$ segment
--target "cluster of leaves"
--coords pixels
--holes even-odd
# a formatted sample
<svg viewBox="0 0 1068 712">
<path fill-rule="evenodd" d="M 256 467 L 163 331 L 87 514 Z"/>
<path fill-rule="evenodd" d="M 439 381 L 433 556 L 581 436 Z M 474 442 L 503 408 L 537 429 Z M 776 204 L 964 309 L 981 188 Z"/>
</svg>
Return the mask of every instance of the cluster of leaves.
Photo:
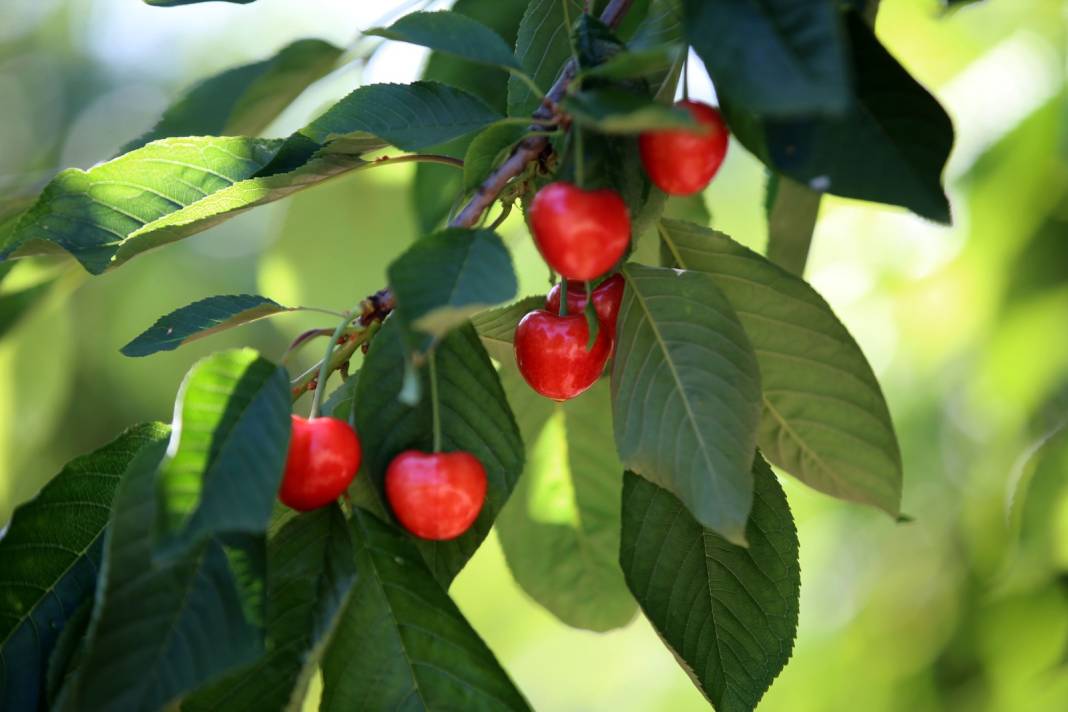
<svg viewBox="0 0 1068 712">
<path fill-rule="evenodd" d="M 183 709 L 298 709 L 314 670 L 324 672 L 323 709 L 527 709 L 525 700 L 447 595 L 448 586 L 495 524 L 518 584 L 565 623 L 598 631 L 622 626 L 641 609 L 717 710 L 751 710 L 789 658 L 798 615 L 798 542 L 790 510 L 768 462 L 820 491 L 898 514 L 902 461 L 883 395 L 861 350 L 824 300 L 800 276 L 819 191 L 901 205 L 936 221 L 950 218 L 939 177 L 953 138 L 943 109 L 882 46 L 853 3 L 638 1 L 616 29 L 585 13 L 578 0 L 458 0 L 452 12 L 415 12 L 371 34 L 434 49 L 422 82 L 362 86 L 285 140 L 255 137 L 299 91 L 334 67 L 342 51 L 323 42 L 297 42 L 269 59 L 205 80 L 168 111 L 156 128 L 109 162 L 59 174 L 35 201 L 0 217 L 0 258 L 66 251 L 94 274 L 340 174 L 406 160 L 373 155 L 385 148 L 433 152 L 437 164 L 420 165 L 412 195 L 427 233 L 387 270 L 396 310 L 375 335 L 362 367 L 331 396 L 325 411 L 355 424 L 366 460 L 346 506 L 297 515 L 273 505 L 287 449 L 291 395 L 287 372 L 250 349 L 219 353 L 195 365 L 180 389 L 172 425 L 144 424 L 63 469 L 35 500 L 18 509 L 0 546 L 0 697 L 5 709 L 159 709 L 179 701 Z M 514 324 L 540 297 L 518 301 L 510 254 L 493 230 L 468 224 L 438 229 L 458 202 L 475 194 L 528 131 L 529 118 L 570 59 L 576 77 L 558 107 L 588 136 L 582 147 L 588 182 L 616 188 L 634 216 L 635 239 L 660 245 L 659 264 L 624 264 L 626 285 L 610 378 L 567 406 L 539 400 L 526 389 L 510 364 Z M 696 50 L 715 82 L 733 132 L 773 173 L 768 199 L 771 253 L 795 256 L 778 264 L 698 222 L 665 217 L 684 210 L 650 185 L 636 160 L 637 132 L 688 126 L 689 116 L 670 107 L 688 45 Z M 472 529 L 453 542 L 419 542 L 395 529 L 382 492 L 385 468 L 396 453 L 435 442 L 474 453 L 487 469 L 487 503 Z M 232 326 L 293 309 L 254 294 L 206 298 L 166 316 L 122 350 L 143 357 Z M 558 177 L 575 171 L 573 135 L 548 125 Z M 534 170 L 510 184 L 519 198 L 548 178 Z M 0 330 L 15 302 L 2 296 Z M 438 163 L 463 157 L 463 173 Z"/>
</svg>

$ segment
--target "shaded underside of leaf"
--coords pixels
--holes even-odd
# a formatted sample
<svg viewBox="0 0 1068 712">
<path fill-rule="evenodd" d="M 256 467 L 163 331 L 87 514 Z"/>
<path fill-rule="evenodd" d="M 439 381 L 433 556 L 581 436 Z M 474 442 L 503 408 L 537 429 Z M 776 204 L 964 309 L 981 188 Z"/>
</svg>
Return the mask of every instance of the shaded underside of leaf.
<svg viewBox="0 0 1068 712">
<path fill-rule="evenodd" d="M 489 355 L 502 364 L 511 364 L 514 359 L 514 333 L 519 322 L 528 312 L 545 307 L 545 296 L 529 296 L 509 305 L 481 312 L 473 317 L 471 321 Z"/>
<path fill-rule="evenodd" d="M 747 528 L 748 548 L 739 547 L 699 525 L 675 496 L 644 479 L 627 472 L 623 487 L 623 528 L 620 560 L 627 582 L 649 620 L 700 689 L 719 712 L 751 712 L 791 656 L 797 626 L 800 583 L 797 534 L 784 493 L 767 464 L 758 455 L 754 468 L 754 504 Z"/>
<path fill-rule="evenodd" d="M 623 465 L 678 494 L 702 524 L 742 543 L 752 495 L 751 469 L 760 415 L 760 375 L 750 343 L 731 306 L 710 276 L 696 272 L 627 264 L 623 271 L 627 284 L 618 318 L 616 355 L 611 368 L 615 441 Z"/>
<path fill-rule="evenodd" d="M 61 629 L 80 604 L 92 597 L 100 563 L 104 530 L 107 524 L 114 494 L 122 475 L 135 455 L 149 445 L 165 443 L 169 429 L 161 424 L 147 424 L 131 428 L 113 442 L 89 454 L 73 460 L 29 502 L 16 509 L 6 533 L 0 541 L 0 707 L 13 710 L 36 709 L 40 703 L 46 664 Z M 56 516 L 62 514 L 64 526 L 56 527 Z"/>
<path fill-rule="evenodd" d="M 488 711 L 530 709 L 492 654 L 431 573 L 410 539 L 357 507 L 351 519 L 359 578 L 323 660 L 324 692 L 321 709 L 325 712 L 356 710 L 392 710 L 396 709 Z"/>
<path fill-rule="evenodd" d="M 876 377 L 858 345 L 821 296 L 810 285 L 719 232 L 680 221 L 663 220 L 659 232 L 677 266 L 711 275 L 733 306 L 755 350 L 761 373 L 764 409 L 757 442 L 771 462 L 815 488 L 832 495 L 877 506 L 894 516 L 898 515 L 902 486 L 902 461 L 891 418 Z"/>
<path fill-rule="evenodd" d="M 439 52 L 453 54 L 473 62 L 517 69 L 521 68 L 504 39 L 490 28 L 467 15 L 458 12 L 440 11 L 436 12 L 415 12 L 405 15 L 388 28 L 377 28 L 369 30 L 364 34 L 376 35 L 388 39 L 420 45 Z"/>
</svg>

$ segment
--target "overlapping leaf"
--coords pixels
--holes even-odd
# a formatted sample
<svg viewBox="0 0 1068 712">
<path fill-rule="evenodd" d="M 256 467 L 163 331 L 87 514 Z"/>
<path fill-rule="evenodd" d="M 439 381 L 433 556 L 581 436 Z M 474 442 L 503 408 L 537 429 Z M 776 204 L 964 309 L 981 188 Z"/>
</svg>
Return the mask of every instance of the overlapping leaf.
<svg viewBox="0 0 1068 712">
<path fill-rule="evenodd" d="M 423 561 L 411 540 L 358 508 L 351 520 L 359 578 L 323 660 L 324 692 L 321 707 L 322 712 L 399 709 L 489 711 L 530 709 L 494 656 L 464 618 Z"/>
<path fill-rule="evenodd" d="M 446 586 L 463 567 L 489 531 L 522 471 L 524 457 L 523 444 L 497 375 L 473 328 L 468 325 L 450 332 L 435 348 L 434 359 L 440 410 L 441 441 L 444 451 L 463 450 L 475 455 L 486 469 L 488 480 L 487 497 L 481 513 L 471 529 L 455 540 L 440 542 L 419 541 L 418 547 L 435 576 Z M 422 400 L 412 408 L 399 401 L 404 379 L 404 346 L 401 325 L 390 319 L 376 336 L 364 362 L 356 388 L 355 409 L 356 428 L 364 445 L 364 471 L 378 496 L 379 502 L 384 502 L 383 485 L 386 470 L 393 457 L 407 449 L 431 450 L 433 441 L 430 368 L 420 369 Z"/>
<path fill-rule="evenodd" d="M 464 156 L 463 189 L 465 193 L 474 190 L 510 152 L 511 148 L 525 136 L 528 129 L 522 125 L 504 123 L 491 126 L 480 133 L 470 142 Z"/>
<path fill-rule="evenodd" d="M 450 228 L 418 241 L 389 266 L 389 282 L 395 296 L 397 316 L 410 328 L 438 339 L 480 311 L 514 298 L 518 286 L 510 254 L 497 234 L 489 230 Z"/>
<path fill-rule="evenodd" d="M 831 115 L 844 113 L 851 101 L 850 79 L 846 64 L 846 43 L 835 1 L 829 0 L 798 2 L 794 0 L 736 0 L 732 2 L 708 2 L 701 0 L 684 0 L 686 34 L 689 41 L 703 61 L 717 88 L 746 110 L 761 116 Z"/>
<path fill-rule="evenodd" d="M 348 523 L 339 508 L 333 506 L 286 518 L 270 538 L 267 551 L 267 654 L 255 664 L 184 700 L 181 707 L 184 712 L 235 711 L 277 712 L 301 709 L 308 686 L 357 578 L 356 564 Z"/>
<path fill-rule="evenodd" d="M 677 494 L 701 524 L 735 542 L 743 543 L 752 494 L 752 464 L 760 415 L 760 375 L 753 349 L 730 304 L 710 276 L 697 272 L 627 265 L 623 269 L 627 284 L 619 314 L 616 353 L 611 370 L 615 440 L 623 465 Z"/>
<path fill-rule="evenodd" d="M 532 310 L 544 308 L 546 299 L 542 296 L 529 296 L 510 305 L 484 311 L 472 318 L 472 323 L 489 355 L 501 363 L 511 363 L 514 358 L 514 336 L 516 327 L 520 319 Z"/>
<path fill-rule="evenodd" d="M 151 327 L 122 348 L 122 353 L 128 357 L 145 356 L 162 351 L 173 350 L 187 343 L 230 328 L 286 311 L 292 310 L 262 296 L 243 294 L 210 297 L 185 306 L 162 317 Z"/>
<path fill-rule="evenodd" d="M 55 708 L 64 712 L 91 709 L 119 709 L 131 712 L 152 712 L 168 705 L 181 696 L 257 659 L 263 652 L 263 539 L 230 540 L 225 546 L 214 539 L 188 556 L 162 565 L 154 559 L 152 546 L 156 509 L 154 490 L 155 473 L 166 448 L 165 441 L 142 448 L 129 467 L 116 493 L 93 614 L 81 662 L 64 687 Z"/>
<path fill-rule="evenodd" d="M 768 229 L 767 256 L 774 263 L 799 276 L 803 274 L 816 222 L 822 195 L 790 178 L 777 174 L 771 174 L 768 179 L 766 205 Z"/>
<path fill-rule="evenodd" d="M 511 499 L 497 520 L 497 530 L 509 567 L 521 587 L 535 600 L 568 625 L 602 632 L 625 625 L 633 616 L 637 607 L 625 584 L 618 563 L 620 527 L 621 464 L 608 444 L 612 437 L 610 392 L 605 380 L 580 397 L 559 406 L 533 392 L 512 368 L 501 372 L 512 407 L 516 411 L 528 453 L 527 466 Z"/>
<path fill-rule="evenodd" d="M 710 274 L 733 306 L 755 350 L 762 378 L 764 409 L 757 441 L 770 461 L 813 487 L 839 497 L 878 506 L 896 517 L 899 511 L 902 482 L 901 458 L 888 409 L 876 378 L 858 345 L 819 294 L 807 283 L 718 232 L 679 221 L 666 220 L 661 223 L 661 236 L 677 266 Z"/>
<path fill-rule="evenodd" d="M 766 463 L 758 455 L 753 470 L 755 485 L 754 501 L 746 532 L 747 548 L 733 544 L 695 521 L 682 503 L 668 491 L 628 472 L 623 486 L 623 524 L 620 560 L 627 582 L 651 623 L 710 702 L 719 712 L 750 712 L 789 659 L 796 633 L 800 579 L 797 534 L 784 493 Z"/>
<path fill-rule="evenodd" d="M 120 153 L 126 153 L 159 139 L 182 136 L 227 135 L 257 136 L 309 85 L 321 78 L 334 67 L 342 52 L 340 48 L 321 40 L 307 39 L 291 43 L 267 59 L 231 69 L 202 81 L 190 89 L 164 113 L 158 124 L 146 134 L 124 146 Z"/>
<path fill-rule="evenodd" d="M 211 537 L 225 533 L 263 534 L 267 527 L 284 466 L 289 441 L 291 397 L 287 372 L 249 349 L 222 351 L 198 362 L 184 380 L 176 403 L 173 438 L 159 472 L 157 486 L 160 510 L 157 522 L 158 545 L 167 555 L 184 554 Z"/>
<path fill-rule="evenodd" d="M 772 168 L 818 191 L 854 198 L 904 206 L 921 216 L 941 222 L 950 222 L 949 203 L 941 184 L 941 175 L 953 144 L 954 131 L 949 117 L 931 94 L 913 78 L 880 43 L 866 23 L 854 13 L 847 14 L 852 67 L 856 79 L 855 98 L 848 111 L 838 118 L 802 118 L 761 121 L 734 103 L 733 94 L 724 93 L 729 122 L 738 138 Z"/>
<path fill-rule="evenodd" d="M 578 93 L 564 99 L 563 106 L 579 124 L 603 133 L 634 134 L 649 130 L 682 129 L 694 129 L 696 125 L 691 115 L 683 109 L 676 108 L 633 93 L 613 88 L 600 88 Z"/>
<path fill-rule="evenodd" d="M 562 67 L 571 56 L 571 50 L 567 20 L 576 21 L 583 12 L 583 4 L 575 0 L 531 0 L 520 24 L 516 44 L 515 54 L 525 73 L 531 77 L 538 86 L 546 90 L 553 84 Z M 508 114 L 512 116 L 528 116 L 536 110 L 542 100 L 523 81 L 514 76 L 509 79 L 508 94 Z M 565 6 L 569 17 L 565 19 Z"/>
<path fill-rule="evenodd" d="M 60 631 L 82 602 L 92 597 L 101 560 L 103 536 L 117 485 L 135 455 L 149 445 L 165 443 L 169 429 L 156 423 L 133 427 L 110 444 L 70 462 L 33 500 L 17 508 L 6 533 L 0 541 L 0 708 L 13 710 L 36 709 L 41 705 L 45 668 Z M 57 526 L 58 515 L 63 517 L 62 526 Z"/>
<path fill-rule="evenodd" d="M 505 41 L 501 36 L 479 21 L 458 12 L 441 11 L 437 12 L 415 12 L 405 15 L 388 28 L 376 28 L 369 30 L 364 34 L 381 36 L 387 39 L 425 46 L 435 51 L 455 55 L 473 62 L 515 70 L 521 69 L 519 63 Z"/>
</svg>

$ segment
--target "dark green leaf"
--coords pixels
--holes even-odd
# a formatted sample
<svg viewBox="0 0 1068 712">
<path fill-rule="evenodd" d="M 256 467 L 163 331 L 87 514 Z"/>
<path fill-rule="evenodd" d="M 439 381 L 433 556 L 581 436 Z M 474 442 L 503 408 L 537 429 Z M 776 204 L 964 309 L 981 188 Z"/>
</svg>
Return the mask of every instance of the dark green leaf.
<svg viewBox="0 0 1068 712">
<path fill-rule="evenodd" d="M 510 255 L 500 238 L 493 231 L 450 228 L 418 241 L 388 267 L 389 282 L 395 296 L 397 317 L 411 328 L 439 339 L 478 312 L 514 298 L 518 286 Z"/>
<path fill-rule="evenodd" d="M 151 327 L 122 348 L 122 354 L 133 357 L 145 356 L 162 351 L 174 350 L 180 346 L 215 333 L 279 313 L 293 310 L 262 296 L 245 294 L 210 297 L 188 305 L 162 317 Z"/>
<path fill-rule="evenodd" d="M 890 415 L 876 378 L 858 345 L 821 296 L 807 283 L 719 232 L 678 221 L 664 220 L 660 234 L 678 266 L 711 275 L 734 308 L 756 352 L 763 388 L 763 413 L 757 442 L 770 461 L 814 488 L 835 496 L 876 506 L 895 516 L 899 513 L 902 484 L 902 461 Z"/>
<path fill-rule="evenodd" d="M 388 39 L 421 45 L 436 51 L 455 55 L 473 62 L 513 69 L 521 69 L 520 64 L 502 37 L 485 25 L 461 13 L 445 11 L 435 12 L 415 12 L 405 15 L 388 28 L 376 28 L 369 30 L 364 34 L 381 36 Z"/>
<path fill-rule="evenodd" d="M 117 485 L 135 455 L 147 446 L 166 443 L 168 428 L 158 423 L 133 427 L 111 443 L 71 462 L 29 502 L 16 509 L 6 533 L 0 540 L 0 708 L 7 710 L 35 710 L 40 706 L 46 664 L 63 626 L 83 601 L 92 597 L 101 560 L 103 536 Z M 63 513 L 63 526 L 57 526 L 56 516 Z"/>
<path fill-rule="evenodd" d="M 619 80 L 631 79 L 666 73 L 681 56 L 685 48 L 680 45 L 658 45 L 647 49 L 621 52 L 597 66 L 583 71 L 582 76 L 588 78 Z"/>
<path fill-rule="evenodd" d="M 752 465 L 760 416 L 760 374 L 752 347 L 731 306 L 712 277 L 698 272 L 627 265 L 623 269 L 627 284 L 618 319 L 616 352 L 612 369 L 612 393 L 616 444 L 623 465 L 678 495 L 702 525 L 742 544 L 752 498 Z"/>
<path fill-rule="evenodd" d="M 632 51 L 643 51 L 671 45 L 683 45 L 685 38 L 684 34 L 682 0 L 649 0 L 647 12 L 627 44 Z"/>
<path fill-rule="evenodd" d="M 465 154 L 462 189 L 465 194 L 474 190 L 491 172 L 501 162 L 507 158 L 513 146 L 527 134 L 527 127 L 515 124 L 501 123 L 489 127 L 477 135 L 470 143 Z"/>
<path fill-rule="evenodd" d="M 846 45 L 835 0 L 734 0 L 728 1 L 684 0 L 686 37 L 703 61 L 717 88 L 745 110 L 763 116 L 789 116 L 819 114 L 841 114 L 846 111 L 851 99 L 849 74 L 846 65 Z"/>
<path fill-rule="evenodd" d="M 233 541 L 225 547 L 214 539 L 188 557 L 162 565 L 153 559 L 152 541 L 156 511 L 154 485 L 156 470 L 166 449 L 165 441 L 143 448 L 129 467 L 116 493 L 97 593 L 83 660 L 62 691 L 56 709 L 65 711 L 98 710 L 122 710 L 126 712 L 150 712 L 163 708 L 191 690 L 208 684 L 231 670 L 249 664 L 263 654 L 263 541 Z"/>
<path fill-rule="evenodd" d="M 754 465 L 755 497 L 746 535 L 749 545 L 744 548 L 731 543 L 694 521 L 683 504 L 668 491 L 627 472 L 623 487 L 623 524 L 620 560 L 627 582 L 650 622 L 718 712 L 751 712 L 791 655 L 797 625 L 800 582 L 797 535 L 785 495 L 767 464 L 758 455 Z"/>
<path fill-rule="evenodd" d="M 950 222 L 949 204 L 941 184 L 941 175 L 953 143 L 953 124 L 936 99 L 889 54 L 862 19 L 851 13 L 848 17 L 853 72 L 856 78 L 856 99 L 850 110 L 840 118 L 803 118 L 762 122 L 733 104 L 734 96 L 724 92 L 724 107 L 736 136 L 772 168 L 819 192 L 904 206 L 921 216 L 941 222 Z"/>
<path fill-rule="evenodd" d="M 320 145 L 348 135 L 370 134 L 404 150 L 416 150 L 441 143 L 476 131 L 504 117 L 480 100 L 464 91 L 435 82 L 420 81 L 410 84 L 374 84 L 358 88 L 300 131 L 299 135 Z"/>
<path fill-rule="evenodd" d="M 194 86 L 164 113 L 159 123 L 149 132 L 124 147 L 119 153 L 126 153 L 159 139 L 171 137 L 217 135 L 258 136 L 306 87 L 331 71 L 342 53 L 341 49 L 321 40 L 307 39 L 293 42 L 268 59 L 227 70 Z"/>
<path fill-rule="evenodd" d="M 124 260 L 116 255 L 125 244 L 153 232 L 160 221 L 187 207 L 211 200 L 211 195 L 249 178 L 269 161 L 280 145 L 278 140 L 204 137 L 162 140 L 85 171 L 70 169 L 59 174 L 46 188 L 36 203 L 18 221 L 7 244 L 0 251 L 0 259 L 16 254 L 37 254 L 37 242 L 55 244 L 74 255 L 90 272 L 100 273 L 113 264 Z"/>
<path fill-rule="evenodd" d="M 442 542 L 419 541 L 417 545 L 437 579 L 447 586 L 483 541 L 523 469 L 524 447 L 496 372 L 471 325 L 453 331 L 434 349 L 443 447 L 445 451 L 465 450 L 478 458 L 486 469 L 489 489 L 483 509 L 472 528 L 458 539 Z M 401 326 L 391 318 L 377 334 L 362 367 L 356 390 L 356 427 L 364 447 L 364 470 L 360 477 L 368 476 L 381 503 L 385 473 L 391 459 L 404 450 L 417 449 L 429 452 L 432 448 L 432 413 L 428 367 L 420 370 L 422 401 L 412 408 L 398 401 L 403 384 L 405 351 Z"/>
<path fill-rule="evenodd" d="M 803 275 L 819 210 L 822 195 L 785 176 L 771 174 L 768 179 L 766 203 L 768 230 L 767 255 L 770 260 L 790 272 L 799 276 Z"/>
<path fill-rule="evenodd" d="M 496 522 L 502 549 L 517 582 L 531 597 L 568 625 L 602 632 L 625 625 L 633 618 L 637 606 L 625 585 L 618 561 L 620 526 L 621 465 L 610 445 L 612 435 L 610 394 L 607 381 L 602 381 L 580 397 L 558 406 L 535 394 L 511 368 L 502 375 L 513 407 L 518 413 L 528 453 L 527 466 L 514 494 Z M 549 419 L 536 419 L 533 427 L 523 427 L 528 415 L 548 409 Z"/>
<path fill-rule="evenodd" d="M 175 407 L 172 442 L 161 465 L 156 484 L 160 510 L 157 522 L 158 546 L 169 555 L 183 555 L 209 538 L 223 533 L 262 534 L 267 528 L 285 463 L 290 431 L 291 397 L 287 372 L 249 349 L 223 351 L 197 362 L 183 381 Z"/>
<path fill-rule="evenodd" d="M 546 90 L 553 84 L 563 66 L 571 57 L 569 31 L 563 10 L 566 5 L 572 23 L 579 18 L 583 10 L 582 2 L 575 0 L 530 0 L 519 27 L 515 53 L 525 73 L 531 77 L 538 86 Z M 536 96 L 527 84 L 514 76 L 509 79 L 508 94 L 508 115 L 513 116 L 529 116 L 540 106 L 542 97 Z"/>
<path fill-rule="evenodd" d="M 308 686 L 357 578 L 355 557 L 347 521 L 338 506 L 333 505 L 309 513 L 290 516 L 269 539 L 267 554 L 267 654 L 254 665 L 182 701 L 182 712 L 234 711 L 279 712 L 286 710 L 300 712 Z"/>
<path fill-rule="evenodd" d="M 513 363 L 514 355 L 514 333 L 520 319 L 531 311 L 545 307 L 545 296 L 529 296 L 510 305 L 485 311 L 473 317 L 471 321 L 489 355 L 503 364 Z"/>
<path fill-rule="evenodd" d="M 77 669 L 85 652 L 85 639 L 91 619 L 93 601 L 91 597 L 87 597 L 66 622 L 60 632 L 53 651 L 48 661 L 45 685 L 45 699 L 48 709 L 55 708 L 63 686 Z"/>
<path fill-rule="evenodd" d="M 351 521 L 360 576 L 323 661 L 324 690 L 321 708 L 323 712 L 359 710 L 462 710 L 469 712 L 530 709 L 498 662 L 430 572 L 410 539 L 357 508 Z"/>
<path fill-rule="evenodd" d="M 602 88 L 580 92 L 564 99 L 562 105 L 579 124 L 602 133 L 624 133 L 634 134 L 649 130 L 698 128 L 688 111 L 661 103 L 649 98 L 615 88 Z"/>
</svg>

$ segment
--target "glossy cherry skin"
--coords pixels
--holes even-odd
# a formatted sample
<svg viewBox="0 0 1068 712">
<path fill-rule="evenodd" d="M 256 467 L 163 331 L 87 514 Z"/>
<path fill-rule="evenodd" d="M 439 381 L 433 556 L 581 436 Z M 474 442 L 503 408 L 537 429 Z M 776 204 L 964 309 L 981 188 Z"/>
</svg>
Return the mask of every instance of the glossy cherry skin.
<svg viewBox="0 0 1068 712">
<path fill-rule="evenodd" d="M 621 275 L 615 274 L 608 278 L 594 289 L 592 294 L 595 311 L 603 328 L 607 329 L 610 337 L 614 338 L 618 313 L 626 283 Z M 568 312 L 580 314 L 584 312 L 587 304 L 586 284 L 581 282 L 568 282 L 567 297 Z M 561 285 L 557 283 L 549 292 L 546 298 L 546 310 L 559 314 Z"/>
<path fill-rule="evenodd" d="M 309 511 L 333 502 L 346 490 L 358 471 L 362 456 L 361 445 L 355 432 L 346 422 L 335 418 L 322 417 L 309 420 L 293 414 L 291 436 L 285 469 L 278 497 L 286 506 L 299 511 Z"/>
<path fill-rule="evenodd" d="M 487 491 L 487 479 L 484 467 L 474 455 L 466 452 L 426 453 L 409 449 L 396 456 L 388 467 L 385 480 L 386 495 L 394 514 L 402 525 L 415 536 L 430 540 L 448 540 L 460 536 L 470 528 L 481 510 Z"/>
<path fill-rule="evenodd" d="M 616 192 L 608 189 L 587 191 L 567 182 L 555 182 L 541 189 L 535 196 L 528 211 L 528 215 L 533 238 L 544 259 L 552 269 L 567 279 L 582 280 L 594 279 L 611 269 L 622 257 L 630 241 L 631 227 L 627 206 Z"/>
<path fill-rule="evenodd" d="M 666 193 L 673 195 L 691 195 L 704 189 L 716 174 L 724 159 L 728 145 L 729 131 L 719 111 L 714 107 L 696 101 L 681 101 L 677 105 L 688 109 L 696 121 L 704 127 L 705 131 L 699 133 L 683 130 L 650 131 L 641 134 L 639 138 L 640 157 L 647 174 L 654 184 Z"/>
<path fill-rule="evenodd" d="M 564 316 L 545 310 L 536 310 L 525 315 L 518 325 L 515 333 L 514 346 L 517 364 L 521 374 L 532 389 L 545 397 L 560 401 L 574 398 L 592 386 L 601 375 L 611 351 L 612 341 L 607 329 L 600 329 L 591 350 L 587 350 L 589 330 L 586 318 L 582 313 L 574 313 Z"/>
</svg>

